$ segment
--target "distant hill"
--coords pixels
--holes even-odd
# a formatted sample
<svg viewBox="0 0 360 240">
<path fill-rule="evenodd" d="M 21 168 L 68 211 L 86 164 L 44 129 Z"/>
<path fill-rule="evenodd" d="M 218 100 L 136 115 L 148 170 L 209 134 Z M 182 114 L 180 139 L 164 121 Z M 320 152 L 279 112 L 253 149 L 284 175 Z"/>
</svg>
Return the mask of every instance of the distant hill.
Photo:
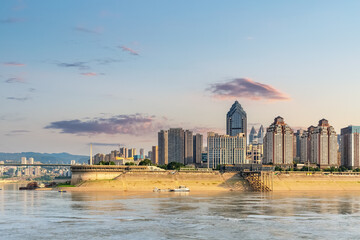
<svg viewBox="0 0 360 240">
<path fill-rule="evenodd" d="M 75 163 L 80 163 L 87 162 L 89 158 L 89 156 L 79 155 L 74 155 L 67 153 L 42 153 L 32 152 L 10 153 L 6 153 L 0 152 L 0 161 L 11 160 L 17 161 L 20 162 L 22 156 L 23 157 L 30 158 L 30 157 L 34 158 L 34 162 L 39 161 L 42 163 L 47 163 L 70 164 L 71 160 L 75 160 L 77 162 Z"/>
</svg>

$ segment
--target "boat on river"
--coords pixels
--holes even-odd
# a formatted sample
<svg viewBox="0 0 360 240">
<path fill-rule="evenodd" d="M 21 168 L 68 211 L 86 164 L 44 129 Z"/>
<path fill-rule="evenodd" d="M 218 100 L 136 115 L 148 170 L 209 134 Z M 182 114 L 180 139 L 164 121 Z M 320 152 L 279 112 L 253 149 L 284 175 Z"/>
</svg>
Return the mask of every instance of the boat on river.
<svg viewBox="0 0 360 240">
<path fill-rule="evenodd" d="M 177 188 L 171 189 L 168 191 L 173 192 L 190 192 L 190 189 L 185 186 L 180 186 Z"/>
</svg>

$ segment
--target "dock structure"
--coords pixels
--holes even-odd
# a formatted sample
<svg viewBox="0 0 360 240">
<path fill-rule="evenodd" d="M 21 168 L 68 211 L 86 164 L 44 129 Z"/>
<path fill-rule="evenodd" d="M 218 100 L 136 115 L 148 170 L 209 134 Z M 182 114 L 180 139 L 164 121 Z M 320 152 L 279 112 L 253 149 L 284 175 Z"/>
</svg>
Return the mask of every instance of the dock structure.
<svg viewBox="0 0 360 240">
<path fill-rule="evenodd" d="M 266 192 L 273 191 L 273 172 L 265 171 L 243 171 L 242 170 L 241 175 L 248 183 L 253 191 L 260 192 Z"/>
</svg>

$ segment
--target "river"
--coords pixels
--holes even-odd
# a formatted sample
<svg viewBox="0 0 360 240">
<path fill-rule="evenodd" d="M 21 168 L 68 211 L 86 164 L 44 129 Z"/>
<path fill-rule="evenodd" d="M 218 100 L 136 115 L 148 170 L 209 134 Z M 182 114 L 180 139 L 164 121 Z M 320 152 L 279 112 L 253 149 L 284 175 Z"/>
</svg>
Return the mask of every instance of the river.
<svg viewBox="0 0 360 240">
<path fill-rule="evenodd" d="M 61 193 L 54 191 L 18 191 L 18 184 L 0 185 L 0 222 L 0 239 L 136 239 L 312 239 L 360 239 L 360 233 L 358 225 L 360 219 L 360 193 L 339 192 L 335 193 L 296 193 L 292 192 L 272 193 L 235 193 L 207 194 L 147 193 L 81 192 L 71 192 Z"/>
</svg>

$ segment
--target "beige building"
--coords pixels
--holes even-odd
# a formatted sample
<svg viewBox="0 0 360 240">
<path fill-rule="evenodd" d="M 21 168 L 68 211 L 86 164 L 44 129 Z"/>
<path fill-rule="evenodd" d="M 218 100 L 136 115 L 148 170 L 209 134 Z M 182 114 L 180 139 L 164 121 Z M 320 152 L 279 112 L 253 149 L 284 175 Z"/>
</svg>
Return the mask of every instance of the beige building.
<svg viewBox="0 0 360 240">
<path fill-rule="evenodd" d="M 293 164 L 293 140 L 294 136 L 293 131 L 284 121 L 282 117 L 279 116 L 274 119 L 274 123 L 270 125 L 266 132 L 264 139 L 264 155 L 263 162 L 264 164 L 285 165 L 289 165 Z"/>
<path fill-rule="evenodd" d="M 247 158 L 249 163 L 256 163 L 260 164 L 262 163 L 263 155 L 263 144 L 257 144 L 256 143 L 248 145 L 247 150 Z"/>
<path fill-rule="evenodd" d="M 153 164 L 159 164 L 158 151 L 158 146 L 152 146 L 151 161 Z"/>
<path fill-rule="evenodd" d="M 223 135 L 216 134 L 218 133 L 209 132 L 207 137 L 208 155 L 208 160 L 207 160 L 209 168 L 215 168 L 219 165 L 230 164 L 242 164 L 246 163 L 246 137 L 244 133 L 239 133 L 235 136 Z"/>
<path fill-rule="evenodd" d="M 337 154 L 338 152 L 337 135 L 333 127 L 329 125 L 328 120 L 324 119 L 321 119 L 317 127 L 310 126 L 307 131 L 304 131 L 300 138 L 300 162 L 306 163 L 317 164 L 320 168 L 324 168 L 332 166 L 338 166 L 338 158 Z"/>
</svg>

